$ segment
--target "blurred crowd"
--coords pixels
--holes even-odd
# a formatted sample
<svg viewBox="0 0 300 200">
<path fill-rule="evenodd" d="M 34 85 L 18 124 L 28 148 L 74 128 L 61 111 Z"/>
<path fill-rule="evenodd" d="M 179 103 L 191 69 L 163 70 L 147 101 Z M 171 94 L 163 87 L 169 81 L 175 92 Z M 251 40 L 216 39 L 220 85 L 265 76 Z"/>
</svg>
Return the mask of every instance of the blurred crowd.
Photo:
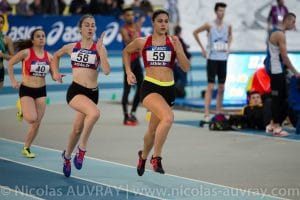
<svg viewBox="0 0 300 200">
<path fill-rule="evenodd" d="M 64 0 L 21 0 L 16 4 L 12 5 L 6 0 L 0 0 L 0 14 L 13 15 L 11 14 L 27 16 L 46 14 L 47 15 L 57 15 L 80 14 L 95 14 L 113 16 L 118 17 L 122 14 L 122 10 L 124 6 L 124 0 L 92 0 L 88 1 L 84 0 L 72 0 L 70 4 L 71 5 L 67 5 Z M 153 7 L 149 0 L 134 0 L 132 4 L 130 5 L 138 16 L 144 16 L 146 15 L 151 16 L 153 11 Z"/>
</svg>

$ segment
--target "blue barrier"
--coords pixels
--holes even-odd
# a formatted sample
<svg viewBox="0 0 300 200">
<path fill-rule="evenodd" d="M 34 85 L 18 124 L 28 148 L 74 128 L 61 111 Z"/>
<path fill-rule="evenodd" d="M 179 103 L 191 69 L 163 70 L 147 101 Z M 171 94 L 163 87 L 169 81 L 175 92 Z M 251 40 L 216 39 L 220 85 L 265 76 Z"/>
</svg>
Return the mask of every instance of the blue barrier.
<svg viewBox="0 0 300 200">
<path fill-rule="evenodd" d="M 55 51 L 60 48 L 67 43 L 74 42 L 80 40 L 80 34 L 78 31 L 77 23 L 81 16 L 77 15 L 67 16 L 51 16 L 43 15 L 39 16 L 35 15 L 36 16 L 8 16 L 9 27 L 8 36 L 12 38 L 13 42 L 19 39 L 29 39 L 32 31 L 37 28 L 43 28 L 46 34 L 46 49 L 49 51 Z M 99 37 L 104 30 L 106 33 L 104 40 L 104 44 L 108 50 L 121 50 L 123 47 L 121 36 L 119 30 L 124 25 L 123 21 L 114 17 L 109 16 L 105 16 L 95 15 L 96 27 L 96 36 L 94 37 Z M 151 19 L 147 17 L 141 29 L 143 35 L 148 35 L 152 33 Z M 98 38 L 94 38 L 95 40 Z"/>
</svg>

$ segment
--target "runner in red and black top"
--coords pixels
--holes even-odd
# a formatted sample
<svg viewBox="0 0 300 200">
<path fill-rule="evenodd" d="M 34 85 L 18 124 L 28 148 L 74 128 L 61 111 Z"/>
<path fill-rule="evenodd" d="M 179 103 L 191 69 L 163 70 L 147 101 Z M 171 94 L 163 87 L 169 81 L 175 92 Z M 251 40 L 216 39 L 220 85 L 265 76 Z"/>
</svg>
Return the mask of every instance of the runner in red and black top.
<svg viewBox="0 0 300 200">
<path fill-rule="evenodd" d="M 169 26 L 169 16 L 167 12 L 163 10 L 158 10 L 153 13 L 152 19 L 153 29 L 153 34 L 145 38 L 138 38 L 126 46 L 126 47 L 123 51 L 123 60 L 126 71 L 128 84 L 132 85 L 136 84 L 137 81 L 135 76 L 131 69 L 130 62 L 130 56 L 132 52 L 142 51 L 146 74 L 141 89 L 141 100 L 143 104 L 151 113 L 151 117 L 148 129 L 144 137 L 144 143 L 143 150 L 138 152 L 139 160 L 137 168 L 138 175 L 142 176 L 144 172 L 146 160 L 153 146 L 154 147 L 154 151 L 150 161 L 155 172 L 164 173 L 161 162 L 161 156 L 163 145 L 166 140 L 169 131 L 173 122 L 174 116 L 172 109 L 175 98 L 175 92 L 173 70 L 175 58 L 177 58 L 179 64 L 185 72 L 190 69 L 190 63 L 185 54 L 182 46 L 179 40 L 176 36 L 169 37 L 167 34 Z"/>
<path fill-rule="evenodd" d="M 80 170 L 82 167 L 84 156 L 86 152 L 87 144 L 89 137 L 94 126 L 100 116 L 100 111 L 97 106 L 98 100 L 98 84 L 99 64 L 101 65 L 103 73 L 107 76 L 110 72 L 110 66 L 108 62 L 106 49 L 103 45 L 104 32 L 96 43 L 93 40 L 96 29 L 96 25 L 94 17 L 90 15 L 83 15 L 79 22 L 79 30 L 82 37 L 81 41 L 75 43 L 71 43 L 64 46 L 55 53 L 53 57 L 53 75 L 54 79 L 62 82 L 62 76 L 59 72 L 58 67 L 60 57 L 66 54 L 70 55 L 71 59 L 73 81 L 68 90 L 66 99 L 69 106 L 76 111 L 76 115 L 75 119 L 66 150 L 62 154 L 64 161 L 63 168 L 63 172 L 66 177 L 69 177 L 71 173 L 71 166 L 70 162 L 72 153 L 78 142 L 76 154 L 73 161 L 76 168 Z"/>
<path fill-rule="evenodd" d="M 140 100 L 139 93 L 143 79 L 143 72 L 142 67 L 140 61 L 140 52 L 133 52 L 130 56 L 131 69 L 135 76 L 137 81 L 134 98 L 133 101 L 131 111 L 132 112 L 128 113 L 128 97 L 130 92 L 131 86 L 127 82 L 127 76 L 125 71 L 125 67 L 123 67 L 124 71 L 123 93 L 122 100 L 122 105 L 124 117 L 123 124 L 126 125 L 137 125 L 138 121 L 135 114 Z M 125 24 L 121 29 L 121 33 L 123 42 L 124 43 L 124 47 L 136 38 L 141 36 L 141 26 L 145 18 L 141 18 L 134 24 L 134 17 L 135 15 L 133 9 L 129 7 L 124 9 L 123 13 Z"/>
<path fill-rule="evenodd" d="M 30 151 L 30 147 L 34 139 L 38 133 L 38 130 L 45 111 L 46 105 L 46 84 L 45 77 L 50 70 L 50 63 L 52 59 L 52 55 L 47 52 L 44 48 L 46 42 L 44 30 L 40 29 L 35 29 L 31 34 L 31 38 L 28 40 L 21 40 L 16 42 L 16 46 L 19 51 L 16 55 L 11 58 L 7 64 L 8 72 L 11 82 L 13 88 L 19 88 L 19 94 L 22 111 L 24 119 L 31 125 L 27 133 L 24 146 L 22 150 L 23 155 L 28 158 L 34 158 L 35 154 Z M 13 66 L 22 60 L 22 80 L 20 84 L 16 79 L 14 75 Z"/>
</svg>

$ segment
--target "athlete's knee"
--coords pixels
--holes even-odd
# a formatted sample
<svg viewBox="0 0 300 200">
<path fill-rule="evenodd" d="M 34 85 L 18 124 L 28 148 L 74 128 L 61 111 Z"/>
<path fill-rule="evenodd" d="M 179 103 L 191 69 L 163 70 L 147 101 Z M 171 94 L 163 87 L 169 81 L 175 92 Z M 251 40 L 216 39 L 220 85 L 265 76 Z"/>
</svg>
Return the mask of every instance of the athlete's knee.
<svg viewBox="0 0 300 200">
<path fill-rule="evenodd" d="M 39 123 L 38 117 L 33 115 L 32 116 L 28 116 L 25 118 L 28 123 L 32 125 L 38 123 Z"/>
<path fill-rule="evenodd" d="M 89 117 L 94 120 L 97 121 L 100 117 L 100 110 L 98 109 L 93 110 L 90 114 L 89 112 Z"/>
<path fill-rule="evenodd" d="M 161 122 L 166 124 L 170 126 L 173 122 L 174 120 L 174 113 L 171 111 L 168 112 L 162 117 Z"/>
<path fill-rule="evenodd" d="M 224 84 L 219 84 L 218 87 L 218 93 L 223 93 L 224 91 Z"/>
<path fill-rule="evenodd" d="M 74 135 L 78 135 L 78 136 L 82 133 L 83 129 L 83 125 L 81 126 L 73 127 L 73 131 L 72 131 Z"/>
<path fill-rule="evenodd" d="M 207 90 L 208 91 L 212 92 L 214 89 L 214 84 L 210 83 L 209 85 L 208 83 Z"/>
</svg>

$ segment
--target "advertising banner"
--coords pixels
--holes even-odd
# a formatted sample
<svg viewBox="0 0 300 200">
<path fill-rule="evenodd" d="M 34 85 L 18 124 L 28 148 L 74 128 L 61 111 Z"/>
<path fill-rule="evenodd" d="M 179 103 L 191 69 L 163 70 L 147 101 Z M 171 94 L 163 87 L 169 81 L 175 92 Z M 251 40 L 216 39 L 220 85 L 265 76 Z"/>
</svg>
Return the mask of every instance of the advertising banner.
<svg viewBox="0 0 300 200">
<path fill-rule="evenodd" d="M 81 16 L 43 16 L 8 16 L 9 28 L 7 33 L 9 37 L 11 37 L 13 41 L 20 39 L 29 39 L 32 31 L 37 28 L 43 28 L 46 34 L 46 49 L 49 51 L 54 51 L 62 47 L 64 44 L 80 40 L 80 34 L 78 31 L 78 22 Z M 122 50 L 123 46 L 121 36 L 119 30 L 124 24 L 123 20 L 118 19 L 114 17 L 106 16 L 100 16 L 95 15 L 96 27 L 97 27 L 96 32 L 95 40 L 99 37 L 104 30 L 106 33 L 104 40 L 104 44 L 108 50 Z M 142 28 L 142 34 L 145 36 L 151 34 L 152 30 L 150 18 L 146 18 Z"/>
</svg>

